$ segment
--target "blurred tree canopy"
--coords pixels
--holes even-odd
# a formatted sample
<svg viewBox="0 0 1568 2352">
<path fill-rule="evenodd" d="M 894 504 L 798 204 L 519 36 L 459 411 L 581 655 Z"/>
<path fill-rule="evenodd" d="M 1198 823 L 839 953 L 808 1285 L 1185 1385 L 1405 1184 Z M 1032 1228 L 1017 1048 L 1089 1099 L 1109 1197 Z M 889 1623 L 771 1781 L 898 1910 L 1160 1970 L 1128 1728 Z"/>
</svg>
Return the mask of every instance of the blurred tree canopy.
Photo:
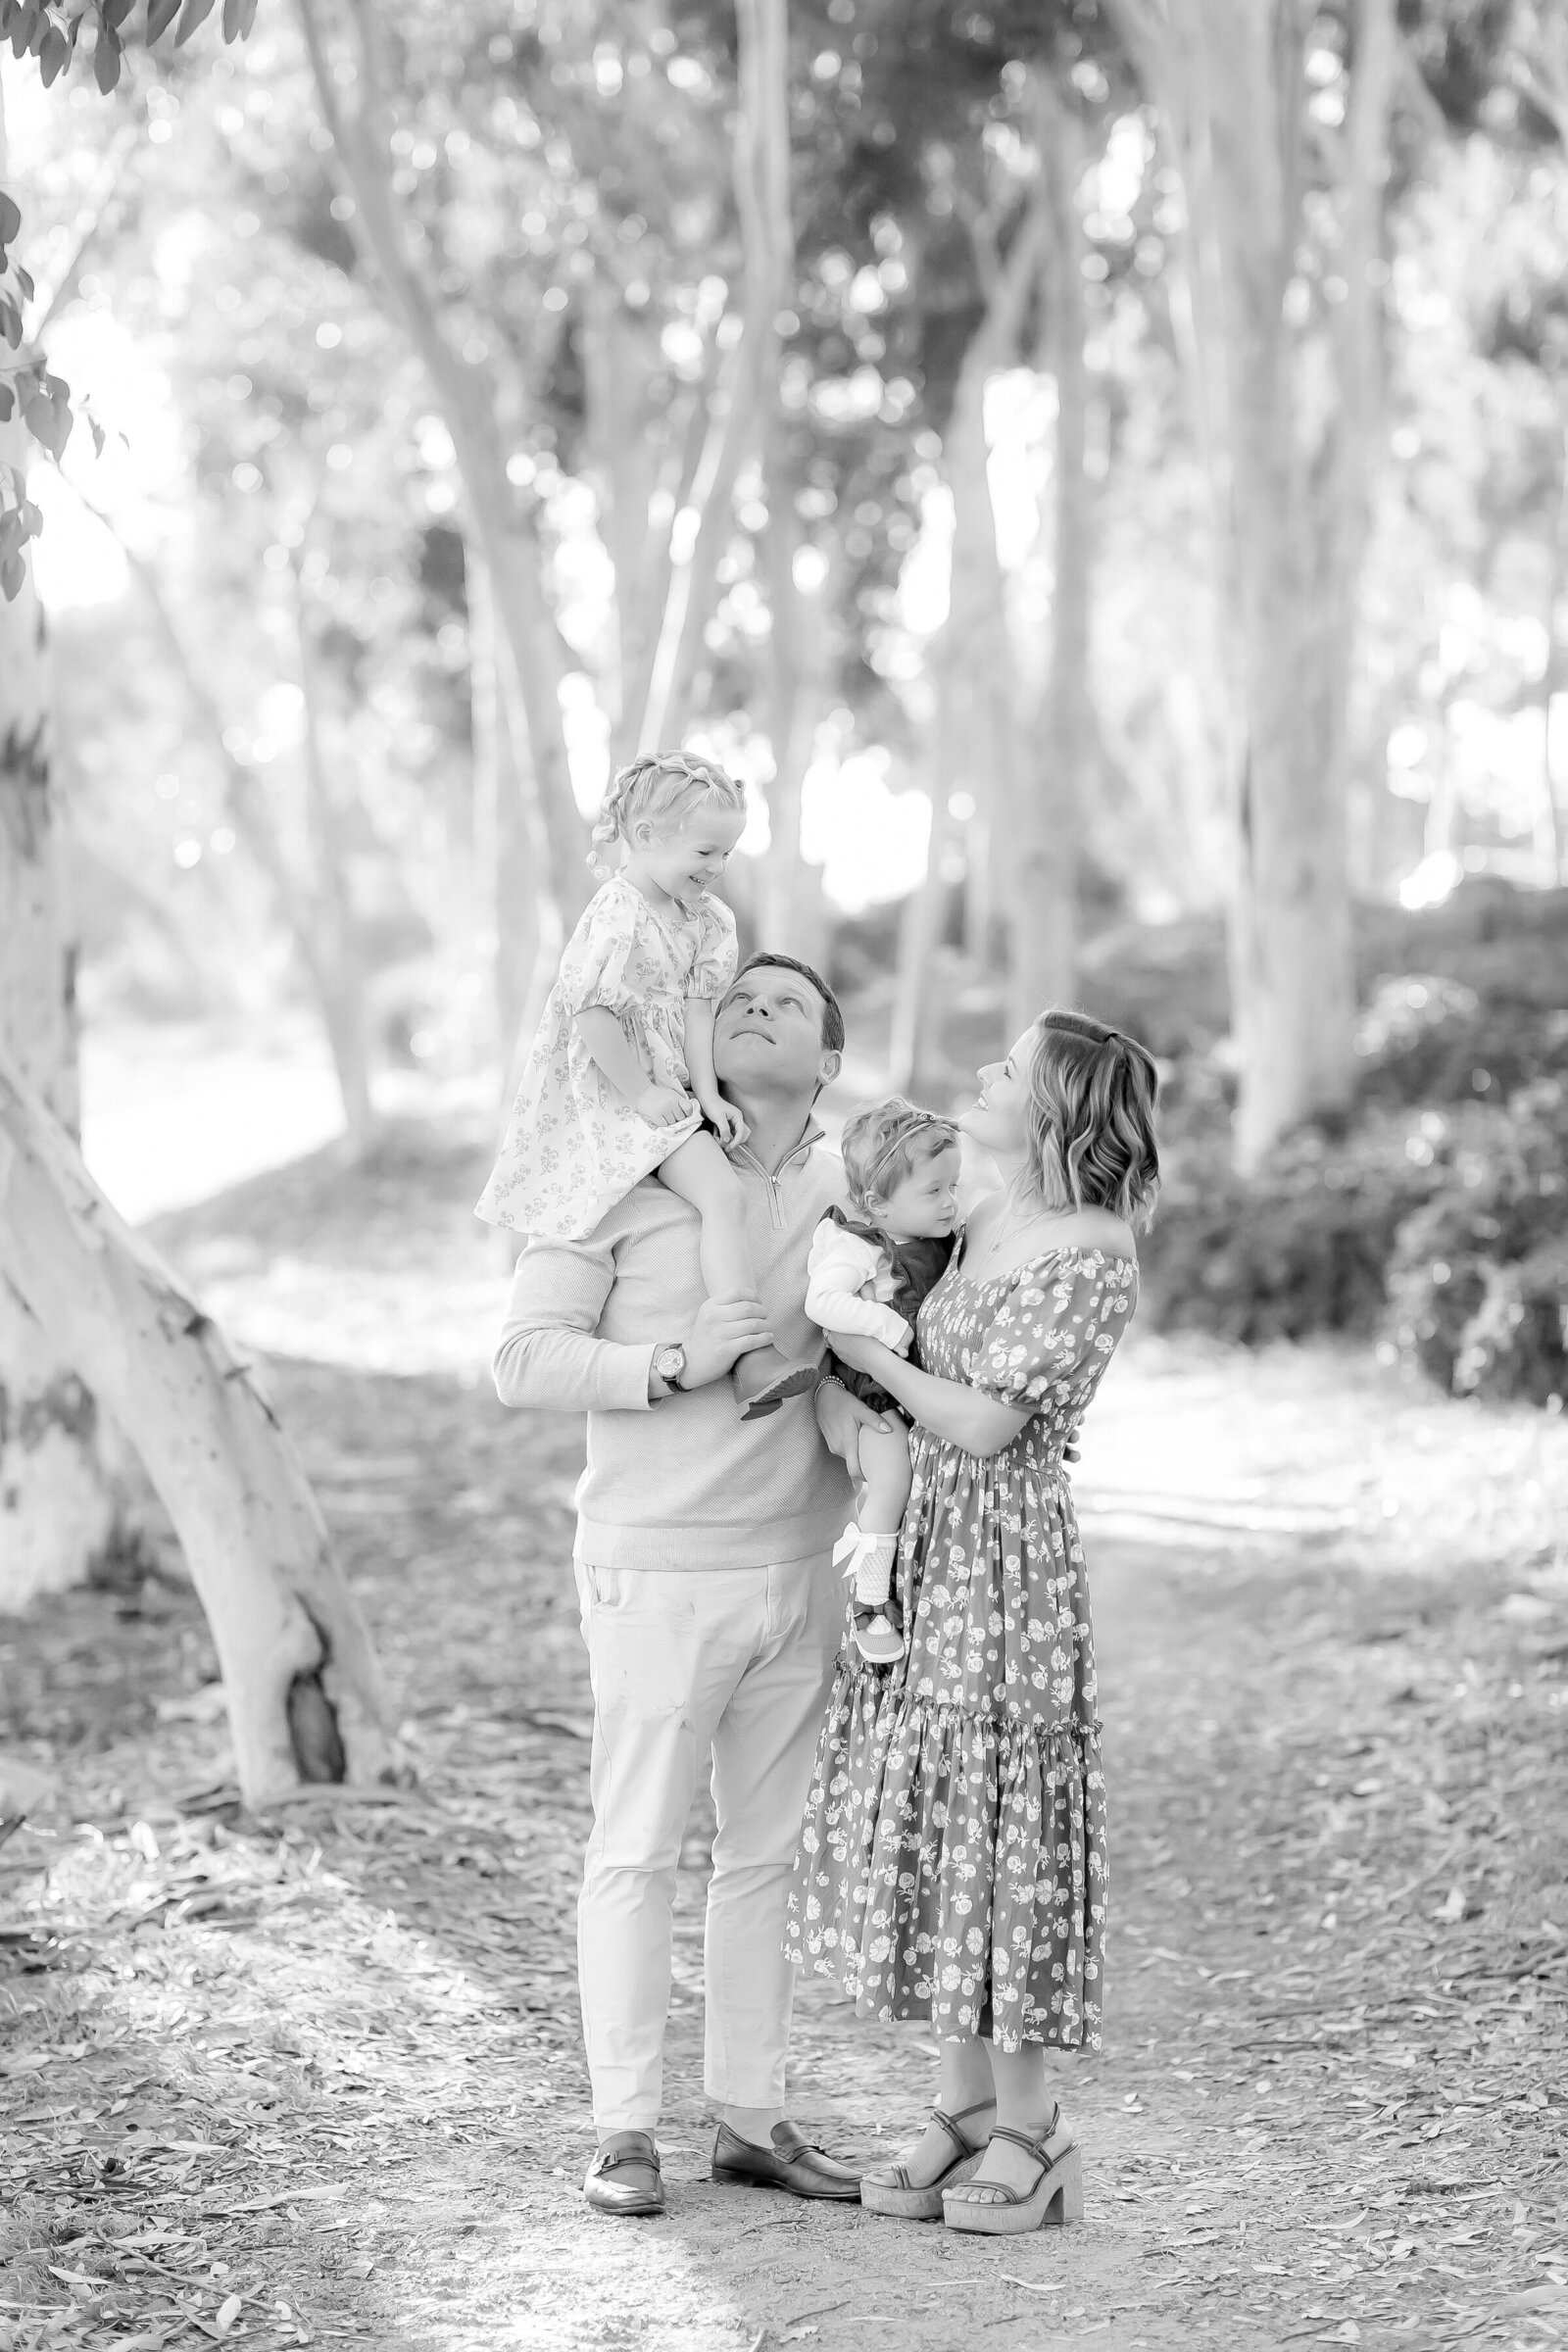
<svg viewBox="0 0 1568 2352">
<path fill-rule="evenodd" d="M 169 994 L 232 990 L 211 943 L 236 920 L 269 974 L 295 973 L 329 1034 L 352 1129 L 368 1133 L 377 1055 L 501 1054 L 585 889 L 583 811 L 632 747 L 693 733 L 759 787 L 738 891 L 757 932 L 821 954 L 850 906 L 903 902 L 896 942 L 844 947 L 883 988 L 895 1075 L 941 1087 L 948 980 L 1023 1015 L 1080 984 L 1107 922 L 1228 908 L 1243 1156 L 1346 1093 L 1351 1075 L 1353 891 L 1440 892 L 1469 858 L 1540 882 L 1564 871 L 1562 718 L 1564 34 L 1559 12 L 1519 0 L 1062 0 L 1032 7 L 867 0 L 609 9 L 590 0 L 469 0 L 435 15 L 388 0 L 276 0 L 231 49 L 182 45 L 208 11 L 154 9 L 155 52 L 115 3 L 50 13 L 10 0 L 5 27 L 49 70 L 71 136 L 18 174 L 39 296 L 0 277 L 40 421 L 60 441 L 66 381 L 113 423 L 93 375 L 124 351 L 160 389 L 163 445 L 66 452 L 66 473 L 120 544 L 124 600 L 62 605 L 61 640 L 137 648 L 134 662 L 58 665 L 100 970 Z"/>
</svg>

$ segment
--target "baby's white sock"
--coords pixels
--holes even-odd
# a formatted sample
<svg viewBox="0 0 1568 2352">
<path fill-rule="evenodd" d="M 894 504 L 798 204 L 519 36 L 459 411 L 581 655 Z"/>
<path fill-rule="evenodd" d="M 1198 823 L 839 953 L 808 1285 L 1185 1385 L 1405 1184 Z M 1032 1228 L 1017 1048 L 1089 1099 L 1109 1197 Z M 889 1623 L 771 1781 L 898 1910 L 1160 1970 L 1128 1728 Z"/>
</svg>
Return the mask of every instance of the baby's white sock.
<svg viewBox="0 0 1568 2352">
<path fill-rule="evenodd" d="M 898 1537 L 892 1534 L 873 1534 L 862 1530 L 860 1551 L 857 1562 L 855 1596 L 858 1603 L 874 1605 L 885 1602 L 889 1596 L 893 1564 L 897 1552 Z"/>
</svg>

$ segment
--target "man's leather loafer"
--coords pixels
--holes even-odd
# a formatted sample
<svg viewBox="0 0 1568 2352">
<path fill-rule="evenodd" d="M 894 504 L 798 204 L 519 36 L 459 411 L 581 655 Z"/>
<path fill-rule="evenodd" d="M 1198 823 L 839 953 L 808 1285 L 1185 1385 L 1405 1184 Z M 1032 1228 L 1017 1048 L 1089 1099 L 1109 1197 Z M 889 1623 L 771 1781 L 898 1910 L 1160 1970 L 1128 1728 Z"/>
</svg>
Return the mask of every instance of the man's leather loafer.
<svg viewBox="0 0 1568 2352">
<path fill-rule="evenodd" d="M 724 2123 L 719 2126 L 712 2155 L 711 2178 L 717 2182 L 774 2187 L 803 2198 L 859 2202 L 859 2175 L 808 2143 L 792 2123 L 784 2122 L 772 2127 L 771 2146 L 766 2148 L 743 2138 Z"/>
<path fill-rule="evenodd" d="M 599 2147 L 584 2180 L 584 2195 L 589 2205 L 599 2212 L 619 2217 L 642 2217 L 663 2215 L 665 2204 L 659 2155 L 652 2135 L 635 2130 L 610 2134 Z"/>
</svg>

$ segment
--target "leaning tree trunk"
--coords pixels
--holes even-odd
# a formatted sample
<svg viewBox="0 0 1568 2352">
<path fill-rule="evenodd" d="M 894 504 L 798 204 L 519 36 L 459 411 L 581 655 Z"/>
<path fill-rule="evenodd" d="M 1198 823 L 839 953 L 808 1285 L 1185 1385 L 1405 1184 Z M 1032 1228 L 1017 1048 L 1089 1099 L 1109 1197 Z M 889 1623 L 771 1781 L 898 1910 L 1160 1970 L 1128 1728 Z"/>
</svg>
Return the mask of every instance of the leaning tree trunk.
<svg viewBox="0 0 1568 2352">
<path fill-rule="evenodd" d="M 125 1226 L 96 1190 L 63 1129 L 10 1067 L 0 1062 L 0 1278 L 37 1328 L 44 1330 L 127 1434 L 173 1522 L 215 1640 L 225 1687 L 241 1792 L 252 1807 L 280 1800 L 305 1782 L 368 1782 L 392 1777 L 397 1759 L 388 1707 L 363 1619 L 335 1564 L 320 1513 L 292 1446 L 254 1377 L 148 1243 Z"/>
<path fill-rule="evenodd" d="M 73 947 L 65 921 L 51 782 L 49 685 L 42 617 L 29 570 L 15 601 L 0 601 L 0 1042 L 67 1128 L 78 1126 Z M 20 1607 L 36 1594 L 78 1583 L 112 1541 L 119 1511 L 96 1402 L 12 1292 L 0 1281 L 0 1610 Z M 0 466 L 25 467 L 29 449 L 18 419 L 0 426 Z M 5 175 L 5 127 L 0 110 L 0 182 Z"/>
</svg>

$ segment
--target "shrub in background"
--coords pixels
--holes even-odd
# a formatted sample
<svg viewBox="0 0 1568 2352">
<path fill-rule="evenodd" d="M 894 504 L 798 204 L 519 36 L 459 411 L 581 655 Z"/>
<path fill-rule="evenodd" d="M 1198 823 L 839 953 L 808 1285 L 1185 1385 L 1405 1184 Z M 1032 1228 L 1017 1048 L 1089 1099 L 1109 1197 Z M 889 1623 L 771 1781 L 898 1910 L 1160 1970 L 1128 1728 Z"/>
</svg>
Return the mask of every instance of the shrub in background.
<svg viewBox="0 0 1568 2352">
<path fill-rule="evenodd" d="M 1168 1156 L 1158 1214 L 1143 1253 L 1145 1305 L 1156 1326 L 1198 1328 L 1252 1346 L 1325 1332 L 1371 1337 L 1382 1328 L 1387 1306 L 1386 1273 L 1402 1221 L 1429 1200 L 1438 1182 L 1435 1152 L 1408 1118 L 1379 1114 L 1348 1137 L 1334 1139 L 1318 1129 L 1303 1129 L 1284 1143 L 1252 1181 L 1243 1181 L 1230 1166 L 1228 1121 L 1204 1138 L 1177 1144 Z"/>
<path fill-rule="evenodd" d="M 1391 1333 L 1404 1356 L 1454 1393 L 1546 1402 L 1568 1392 L 1568 1085 L 1552 1078 L 1521 1090 L 1500 1111 L 1474 1108 L 1439 1122 L 1434 1143 L 1442 1179 L 1427 1201 L 1400 1223 L 1388 1277 Z"/>
<path fill-rule="evenodd" d="M 1521 1088 L 1548 1077 L 1568 1078 L 1568 1010 L 1537 1003 L 1529 992 L 1479 996 L 1474 987 L 1440 973 L 1379 978 L 1359 1020 L 1355 1044 L 1358 1066 L 1357 1101 L 1384 1105 L 1453 1104 L 1476 1101 L 1501 1104 Z M 1560 992 L 1566 975 L 1560 968 L 1556 981 Z"/>
<path fill-rule="evenodd" d="M 1545 1402 L 1568 1394 L 1568 1084 L 1545 1078 L 1495 1107 L 1476 1102 L 1416 1113 L 1371 1109 L 1343 1137 L 1308 1128 L 1286 1141 L 1251 1182 L 1243 1182 L 1228 1165 L 1228 1121 L 1190 1125 L 1196 1090 L 1182 1096 L 1158 1218 L 1144 1251 L 1146 1306 L 1155 1326 L 1197 1328 L 1251 1346 L 1322 1333 L 1390 1338 L 1403 1357 L 1453 1393 Z"/>
</svg>

